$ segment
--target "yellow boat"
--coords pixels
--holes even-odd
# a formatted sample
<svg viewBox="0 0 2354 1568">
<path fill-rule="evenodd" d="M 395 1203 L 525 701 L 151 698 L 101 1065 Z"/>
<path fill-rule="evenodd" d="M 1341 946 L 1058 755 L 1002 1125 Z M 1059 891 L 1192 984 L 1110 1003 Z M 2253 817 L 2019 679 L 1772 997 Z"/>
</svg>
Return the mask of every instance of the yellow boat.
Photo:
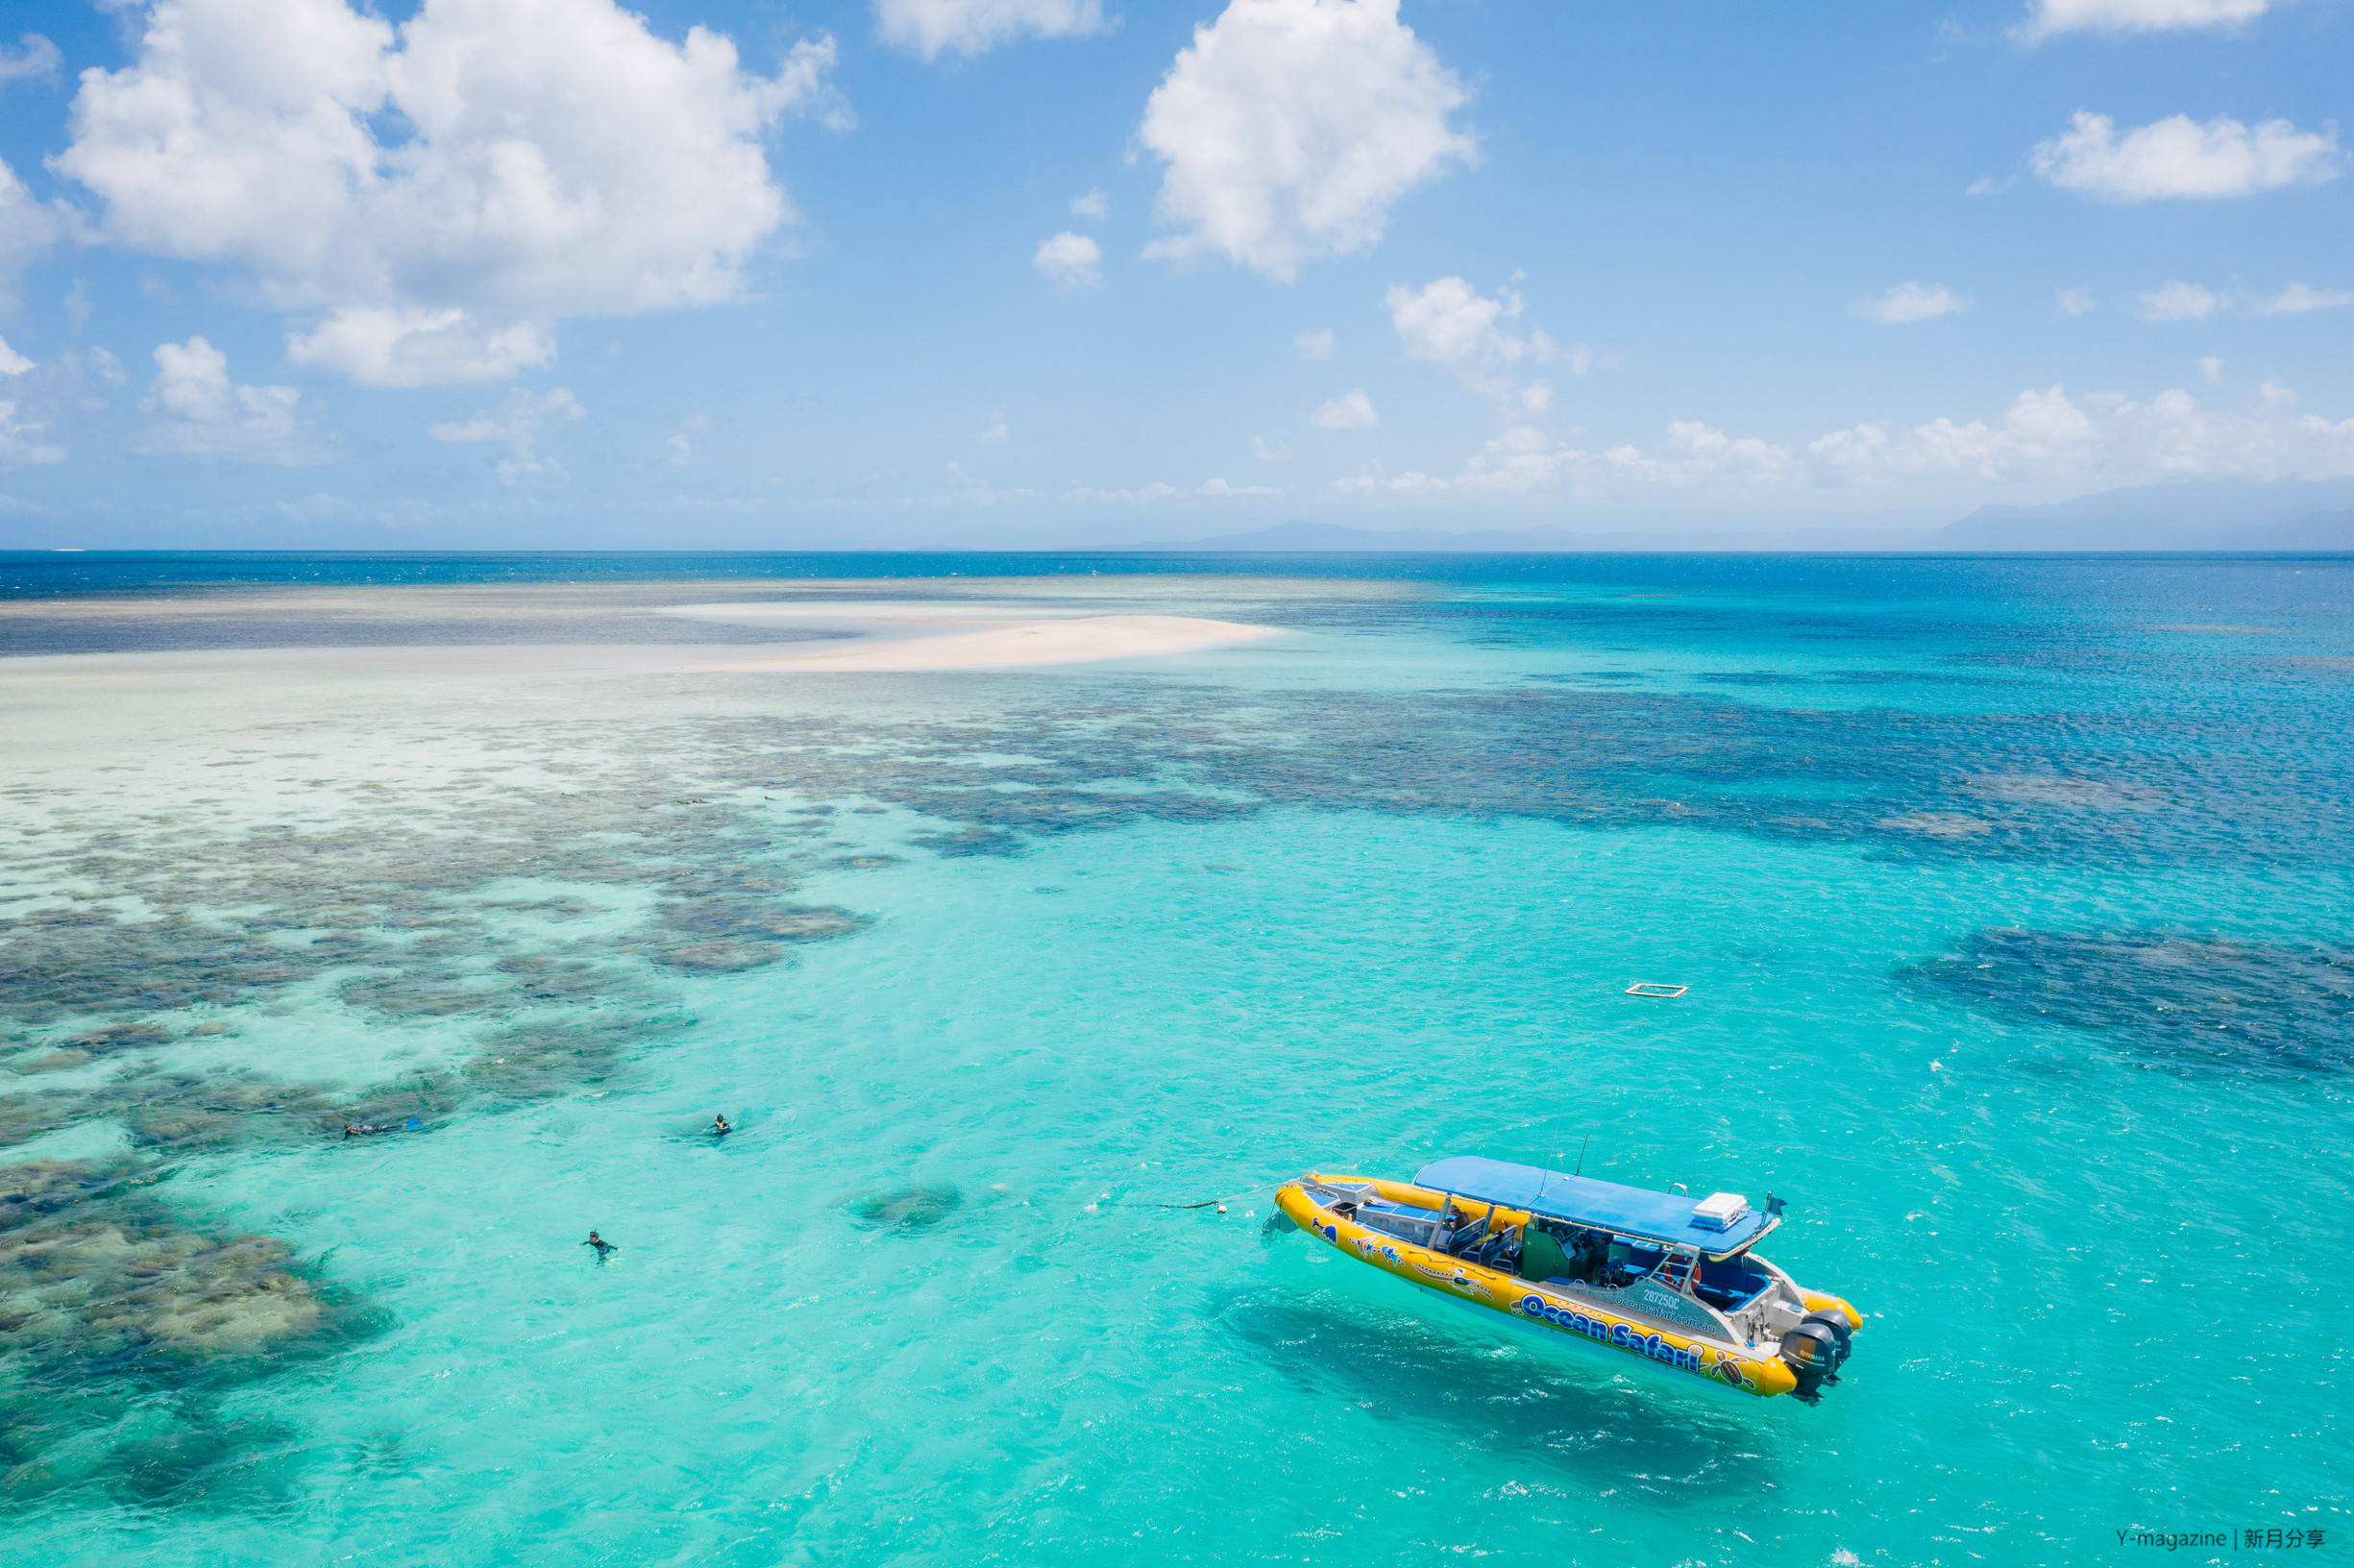
<svg viewBox="0 0 2354 1568">
<path fill-rule="evenodd" d="M 1360 1176 L 1309 1174 L 1281 1188 L 1276 1200 L 1284 1214 L 1343 1254 L 1429 1291 L 1478 1308 L 1542 1335 L 1582 1340 L 1753 1395 L 1790 1394 L 1811 1406 L 1837 1377 L 1862 1315 L 1840 1297 L 1805 1288 L 1750 1249 L 1780 1223 L 1778 1203 L 1755 1211 L 1738 1194 L 1718 1193 L 1702 1200 L 1473 1156 L 1458 1156 L 1428 1164 L 1410 1184 Z"/>
</svg>

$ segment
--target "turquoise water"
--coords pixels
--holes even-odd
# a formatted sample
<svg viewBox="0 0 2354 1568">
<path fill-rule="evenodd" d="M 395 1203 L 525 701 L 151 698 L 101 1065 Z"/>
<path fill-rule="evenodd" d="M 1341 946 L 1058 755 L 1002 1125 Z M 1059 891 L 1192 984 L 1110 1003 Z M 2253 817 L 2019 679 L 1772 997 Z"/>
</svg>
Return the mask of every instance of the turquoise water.
<svg viewBox="0 0 2354 1568">
<path fill-rule="evenodd" d="M 17 1047 L 0 1068 L 0 1543 L 10 1563 L 1144 1563 L 1148 1562 L 2006 1563 L 2139 1560 L 2116 1531 L 2295 1528 L 2350 1546 L 2345 1314 L 2354 1059 L 2354 564 L 2343 560 L 1147 562 L 968 559 L 961 578 L 843 589 L 1192 610 L 1286 627 L 1265 644 L 1158 663 L 983 675 L 617 677 L 594 687 L 354 667 L 207 664 L 296 640 L 264 586 L 196 628 L 170 569 L 63 585 L 76 620 L 9 619 L 0 993 Z M 1267 1226 L 1266 1184 L 1311 1167 L 1401 1174 L 1450 1151 L 1560 1164 L 1599 1175 L 1787 1196 L 1775 1260 L 1869 1314 L 1846 1379 L 1819 1408 L 1737 1399 L 1635 1363 L 1492 1330 Z M 392 642 L 464 647 L 475 625 L 392 598 L 368 625 Z M 733 581 L 846 576 L 841 562 L 762 560 Z M 1625 997 L 1634 979 L 1689 984 L 1678 1002 Z M 539 561 L 497 581 L 564 580 L 574 564 Z M 592 1224 L 624 1249 L 601 1267 L 578 1242 Z M 364 586 L 381 564 L 306 565 Z M 342 1120 L 418 1127 L 347 1141 Z"/>
</svg>

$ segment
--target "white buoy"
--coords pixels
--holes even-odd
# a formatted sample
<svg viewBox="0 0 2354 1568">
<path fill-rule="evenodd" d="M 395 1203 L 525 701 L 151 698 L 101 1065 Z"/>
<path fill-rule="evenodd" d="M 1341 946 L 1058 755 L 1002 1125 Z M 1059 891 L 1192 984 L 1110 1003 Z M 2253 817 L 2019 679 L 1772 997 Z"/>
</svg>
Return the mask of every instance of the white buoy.
<svg viewBox="0 0 2354 1568">
<path fill-rule="evenodd" d="M 1227 1206 L 1223 1202 L 1216 1204 L 1216 1213 L 1221 1215 L 1227 1214 Z"/>
</svg>

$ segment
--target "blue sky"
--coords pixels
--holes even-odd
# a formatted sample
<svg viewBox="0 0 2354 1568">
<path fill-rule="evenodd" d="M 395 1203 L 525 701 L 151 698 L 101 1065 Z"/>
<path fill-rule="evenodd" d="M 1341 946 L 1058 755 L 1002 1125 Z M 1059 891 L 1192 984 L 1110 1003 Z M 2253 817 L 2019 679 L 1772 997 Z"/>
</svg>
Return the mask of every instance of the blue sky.
<svg viewBox="0 0 2354 1568">
<path fill-rule="evenodd" d="M 370 12 L 342 0 L 45 1 L 12 8 L 0 82 L 0 543 L 20 545 L 767 546 L 1039 545 L 1185 538 L 1304 517 L 1373 527 L 1732 527 L 1920 519 L 2173 478 L 2354 475 L 2354 161 L 2343 139 L 2354 26 L 2337 0 L 2031 0 L 1950 9 L 1332 0 L 1099 6 L 1092 0 L 894 0 L 792 8 L 669 1 L 631 12 L 603 0 L 435 0 Z"/>
</svg>

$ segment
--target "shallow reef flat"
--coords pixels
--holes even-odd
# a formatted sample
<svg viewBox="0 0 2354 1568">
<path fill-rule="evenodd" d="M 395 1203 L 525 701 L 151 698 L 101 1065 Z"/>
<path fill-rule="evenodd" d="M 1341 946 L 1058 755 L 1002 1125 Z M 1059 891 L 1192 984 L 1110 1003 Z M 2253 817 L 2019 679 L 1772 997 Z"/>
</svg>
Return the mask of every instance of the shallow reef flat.
<svg viewBox="0 0 2354 1568">
<path fill-rule="evenodd" d="M 427 1138 L 454 1118 L 569 1094 L 621 1077 L 686 1024 L 677 982 L 789 965 L 801 948 L 855 935 L 865 915 L 797 895 L 807 875 L 885 869 L 901 858 L 839 830 L 846 811 L 902 818 L 920 793 L 971 778 L 971 730 L 870 719 L 894 707 L 857 695 L 785 713 L 745 679 L 681 673 L 713 654 L 696 619 L 661 617 L 654 646 L 611 594 L 425 592 L 0 608 L 0 622 L 62 622 L 137 649 L 25 656 L 0 664 L 0 707 L 16 745 L 1 786 L 12 806 L 0 855 L 0 1148 L 13 1156 L 0 1198 L 0 1331 L 20 1356 L 11 1405 L 53 1413 L 11 1423 L 0 1499 L 33 1503 L 79 1486 L 110 1497 L 152 1469 L 153 1441 L 232 1461 L 197 1439 L 211 1408 L 195 1400 L 158 1440 L 149 1388 L 234 1385 L 348 1343 L 375 1309 L 362 1300 L 324 1311 L 312 1270 L 277 1238 L 221 1233 L 185 1197 L 208 1163 L 353 1136 Z M 378 633 L 404 625 L 426 646 L 278 647 L 287 622 Z M 1035 623 L 1036 615 L 952 607 L 928 613 L 926 634 Z M 781 634 L 862 645 L 872 630 L 865 607 Z M 1126 808 L 1074 792 L 1057 824 L 1131 819 L 1159 800 Z M 593 618 L 598 641 L 563 646 L 508 641 L 518 625 L 574 629 Z M 922 1191 L 893 1222 L 922 1223 L 943 1200 Z M 135 1409 L 144 1436 L 106 1436 Z M 925 817 L 936 837 L 977 824 Z"/>
</svg>

